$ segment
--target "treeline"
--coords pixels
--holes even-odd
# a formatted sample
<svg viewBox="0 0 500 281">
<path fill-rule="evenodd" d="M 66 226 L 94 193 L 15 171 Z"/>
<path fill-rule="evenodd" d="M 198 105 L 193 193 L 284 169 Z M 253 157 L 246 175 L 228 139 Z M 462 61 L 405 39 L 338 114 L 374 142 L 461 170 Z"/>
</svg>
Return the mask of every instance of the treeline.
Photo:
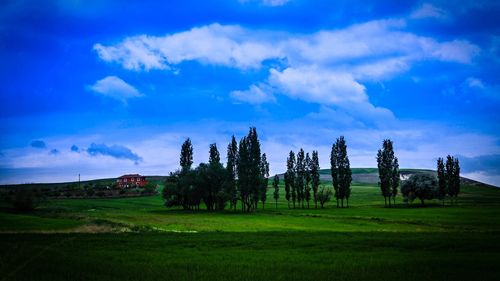
<svg viewBox="0 0 500 281">
<path fill-rule="evenodd" d="M 219 150 L 214 142 L 209 149 L 209 161 L 193 169 L 193 147 L 189 138 L 182 144 L 180 158 L 180 169 L 171 173 L 167 178 L 163 192 L 163 198 L 167 207 L 180 206 L 188 210 L 199 210 L 202 202 L 208 210 L 223 210 L 227 207 L 236 210 L 239 200 L 243 211 L 249 212 L 257 209 L 259 201 L 265 207 L 269 174 L 269 164 L 265 153 L 261 153 L 261 149 L 256 128 L 252 127 L 247 135 L 238 142 L 233 135 L 227 147 L 227 163 L 225 167 L 221 162 Z M 349 201 L 351 194 L 352 173 L 345 138 L 341 135 L 332 145 L 330 156 L 330 167 L 333 191 L 329 188 L 320 185 L 320 168 L 318 151 L 305 152 L 301 147 L 297 153 L 292 150 L 288 154 L 284 178 L 285 198 L 289 208 L 310 208 L 312 202 L 315 208 L 322 207 L 334 196 L 337 208 L 349 207 Z M 400 189 L 405 202 L 409 203 L 418 197 L 424 205 L 424 200 L 438 199 L 443 200 L 447 197 L 455 201 L 460 191 L 460 169 L 458 159 L 448 155 L 446 162 L 440 157 L 437 162 L 438 179 L 431 175 L 417 174 L 402 182 L 398 159 L 395 155 L 392 140 L 385 139 L 376 156 L 379 176 L 379 186 L 386 207 L 396 206 L 396 198 Z M 277 174 L 273 179 L 272 186 L 274 190 L 273 196 L 276 208 L 280 197 L 280 179 Z"/>
<path fill-rule="evenodd" d="M 202 163 L 193 170 L 193 148 L 189 138 L 182 144 L 180 159 L 180 170 L 170 174 L 167 178 L 163 192 L 166 207 L 181 206 L 185 209 L 199 210 L 202 201 L 208 210 L 224 210 L 229 203 L 230 208 L 236 209 L 237 201 L 241 202 L 242 210 L 249 212 L 257 208 L 260 201 L 264 207 L 267 196 L 267 189 L 269 173 L 269 166 L 265 152 L 262 155 L 256 128 L 250 128 L 248 135 L 242 138 L 238 143 L 234 136 L 228 145 L 227 152 L 227 164 L 225 168 L 220 161 L 220 154 L 215 143 L 210 145 L 209 156 L 209 163 Z"/>
</svg>

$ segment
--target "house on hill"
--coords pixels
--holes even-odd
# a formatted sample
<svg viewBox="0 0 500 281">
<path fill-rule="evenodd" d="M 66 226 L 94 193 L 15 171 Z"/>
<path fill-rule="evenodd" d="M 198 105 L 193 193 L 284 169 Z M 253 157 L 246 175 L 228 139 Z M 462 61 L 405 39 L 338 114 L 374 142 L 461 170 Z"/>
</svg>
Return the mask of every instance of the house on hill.
<svg viewBox="0 0 500 281">
<path fill-rule="evenodd" d="M 136 187 L 144 187 L 147 183 L 146 177 L 138 174 L 129 174 L 121 176 L 117 179 L 117 186 L 121 188 Z"/>
</svg>

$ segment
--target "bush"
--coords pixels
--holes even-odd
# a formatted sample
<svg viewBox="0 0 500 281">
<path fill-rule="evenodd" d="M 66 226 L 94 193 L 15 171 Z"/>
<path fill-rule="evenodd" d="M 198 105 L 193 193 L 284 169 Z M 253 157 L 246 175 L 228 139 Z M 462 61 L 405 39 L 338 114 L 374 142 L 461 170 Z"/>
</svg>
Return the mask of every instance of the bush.
<svg viewBox="0 0 500 281">
<path fill-rule="evenodd" d="M 33 211 L 44 199 L 41 192 L 38 192 L 34 190 L 21 188 L 23 189 L 18 189 L 14 191 L 9 200 L 12 205 L 16 210 L 21 211 Z"/>
<path fill-rule="evenodd" d="M 100 197 L 101 197 L 105 196 L 105 192 L 103 191 L 100 191 L 96 192 L 96 195 Z"/>
<path fill-rule="evenodd" d="M 401 192 L 406 202 L 413 202 L 414 199 L 418 198 L 421 202 L 422 205 L 424 205 L 424 200 L 428 200 L 435 199 L 438 194 L 437 185 L 437 180 L 434 176 L 426 174 L 414 174 L 408 179 L 402 182 L 401 187 Z"/>
</svg>

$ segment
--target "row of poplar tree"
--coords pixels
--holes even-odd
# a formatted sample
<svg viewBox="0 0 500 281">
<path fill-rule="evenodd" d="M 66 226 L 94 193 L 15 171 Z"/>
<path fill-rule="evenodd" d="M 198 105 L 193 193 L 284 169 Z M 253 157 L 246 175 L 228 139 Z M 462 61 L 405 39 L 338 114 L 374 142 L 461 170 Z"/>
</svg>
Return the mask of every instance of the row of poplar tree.
<svg viewBox="0 0 500 281">
<path fill-rule="evenodd" d="M 265 153 L 261 154 L 261 149 L 256 129 L 254 126 L 238 143 L 233 135 L 227 149 L 227 164 L 225 168 L 220 160 L 220 154 L 215 143 L 210 145 L 208 163 L 202 163 L 193 169 L 193 148 L 189 138 L 182 144 L 180 159 L 181 168 L 167 177 L 163 194 L 166 207 L 181 206 L 185 209 L 198 210 L 202 202 L 208 210 L 223 210 L 229 202 L 230 209 L 235 209 L 239 200 L 243 211 L 254 211 L 261 201 L 263 209 L 267 198 L 267 190 L 269 174 L 269 164 Z M 350 166 L 345 138 L 341 135 L 332 146 L 330 158 L 333 193 L 329 188 L 320 185 L 320 169 L 318 152 L 313 150 L 311 154 L 307 153 L 301 148 L 297 153 L 290 151 L 287 160 L 287 169 L 284 175 L 285 198 L 289 208 L 309 208 L 312 200 L 316 209 L 319 205 L 323 208 L 333 195 L 338 207 L 348 207 L 351 193 L 352 172 Z M 405 181 L 401 187 L 402 196 L 408 201 L 418 198 L 422 201 L 428 199 L 456 198 L 460 190 L 460 169 L 458 159 L 448 155 L 445 164 L 442 158 L 437 159 L 437 179 L 430 175 L 416 174 Z M 394 204 L 400 185 L 400 173 L 398 160 L 395 156 L 392 141 L 386 138 L 377 154 L 377 160 L 379 176 L 379 186 L 386 206 L 390 207 Z M 277 205 L 280 196 L 279 187 L 280 177 L 275 175 L 272 185 L 274 190 L 273 197 Z"/>
<path fill-rule="evenodd" d="M 215 143 L 210 145 L 209 158 L 208 163 L 202 163 L 197 167 L 193 169 L 193 147 L 189 138 L 182 144 L 180 159 L 180 170 L 169 174 L 165 182 L 165 187 L 162 193 L 166 207 L 181 206 L 185 209 L 199 210 L 202 201 L 208 210 L 223 210 L 229 202 L 230 208 L 236 209 L 238 199 L 241 203 L 242 209 L 248 212 L 256 209 L 260 201 L 265 204 L 269 173 L 269 166 L 265 152 L 262 155 L 256 128 L 252 127 L 249 131 L 248 135 L 242 138 L 238 143 L 234 136 L 228 145 L 227 152 L 227 164 L 225 168 L 220 161 L 220 154 Z"/>
</svg>

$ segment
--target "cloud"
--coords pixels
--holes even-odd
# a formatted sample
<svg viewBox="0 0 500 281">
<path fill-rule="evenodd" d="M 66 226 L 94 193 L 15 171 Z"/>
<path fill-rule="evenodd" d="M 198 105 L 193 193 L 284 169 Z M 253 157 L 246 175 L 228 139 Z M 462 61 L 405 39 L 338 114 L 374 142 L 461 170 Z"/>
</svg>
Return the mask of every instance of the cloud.
<svg viewBox="0 0 500 281">
<path fill-rule="evenodd" d="M 71 152 L 75 152 L 79 153 L 80 151 L 79 147 L 75 145 L 72 145 L 70 149 Z"/>
<path fill-rule="evenodd" d="M 135 164 L 142 161 L 141 157 L 134 153 L 128 148 L 120 145 L 116 145 L 108 146 L 104 144 L 100 144 L 92 143 L 87 150 L 87 153 L 91 156 L 96 156 L 100 155 L 109 156 L 118 159 L 125 159 L 134 161 Z"/>
<path fill-rule="evenodd" d="M 289 0 L 239 0 L 240 3 L 259 2 L 263 5 L 265 6 L 269 6 L 274 7 L 282 6 L 291 1 Z"/>
<path fill-rule="evenodd" d="M 114 99 L 119 100 L 126 104 L 127 99 L 132 98 L 143 96 L 138 90 L 121 79 L 115 76 L 109 76 L 97 81 L 94 85 L 90 86 L 89 89 L 94 92 Z"/>
<path fill-rule="evenodd" d="M 461 40 L 438 42 L 431 38 L 416 35 L 412 33 L 403 31 L 406 23 L 402 20 L 378 20 L 353 25 L 343 29 L 323 30 L 309 34 L 293 34 L 279 31 L 247 29 L 237 25 L 221 25 L 217 23 L 163 36 L 153 36 L 143 35 L 128 37 L 115 45 L 105 46 L 99 43 L 93 46 L 102 60 L 121 64 L 126 69 L 134 70 L 169 69 L 171 65 L 179 64 L 185 61 L 197 61 L 203 64 L 220 65 L 242 69 L 260 68 L 265 60 L 286 59 L 291 66 L 298 66 L 315 64 L 336 67 L 357 65 L 365 60 L 368 66 L 372 60 L 380 69 L 380 59 L 406 58 L 406 63 L 417 60 L 430 59 L 468 63 L 476 56 L 479 48 L 467 41 Z"/>
<path fill-rule="evenodd" d="M 229 66 L 243 69 L 259 67 L 263 60 L 279 56 L 279 52 L 269 43 L 262 41 L 252 40 L 252 34 L 247 30 L 235 25 L 221 25 L 216 23 L 210 25 L 199 27 L 186 31 L 168 35 L 162 37 L 142 35 L 130 37 L 113 46 L 105 46 L 95 43 L 94 48 L 103 61 L 120 63 L 125 69 L 134 70 L 171 69 L 170 65 L 178 64 L 184 61 L 198 61 L 202 63 Z"/>
<path fill-rule="evenodd" d="M 31 145 L 31 147 L 39 149 L 46 149 L 47 147 L 45 142 L 41 140 L 36 140 L 32 141 L 30 145 Z"/>
<path fill-rule="evenodd" d="M 56 155 L 60 154 L 59 150 L 55 149 L 51 149 L 53 150 L 50 150 L 49 154 L 52 155 Z"/>
<path fill-rule="evenodd" d="M 256 105 L 259 104 L 272 102 L 276 102 L 275 97 L 269 92 L 262 89 L 263 88 L 269 88 L 264 85 L 262 86 L 251 85 L 248 90 L 241 91 L 237 90 L 230 93 L 231 98 L 236 101 L 244 102 Z"/>
<path fill-rule="evenodd" d="M 321 69 L 317 67 L 303 67 L 301 68 L 288 68 L 282 71 L 274 69 L 270 69 L 269 83 L 277 88 L 283 93 L 293 98 L 311 102 L 329 105 L 356 102 L 365 102 L 368 98 L 365 92 L 365 87 L 354 80 L 352 76 L 347 73 L 329 71 L 328 69 Z"/>
<path fill-rule="evenodd" d="M 427 3 L 424 3 L 416 9 L 411 13 L 410 18 L 416 19 L 435 18 L 433 19 L 444 20 L 448 20 L 449 16 L 447 12 L 443 9 L 437 7 L 431 4 Z"/>
<path fill-rule="evenodd" d="M 481 155 L 473 157 L 469 157 L 458 155 L 457 156 L 460 162 L 461 170 L 465 173 L 483 172 L 484 173 L 497 175 L 500 174 L 500 154 L 493 154 L 489 155 Z"/>
<path fill-rule="evenodd" d="M 467 87 L 471 88 L 484 89 L 485 87 L 485 86 L 481 80 L 477 78 L 473 77 L 470 77 L 466 79 L 465 83 L 467 86 Z"/>
</svg>

